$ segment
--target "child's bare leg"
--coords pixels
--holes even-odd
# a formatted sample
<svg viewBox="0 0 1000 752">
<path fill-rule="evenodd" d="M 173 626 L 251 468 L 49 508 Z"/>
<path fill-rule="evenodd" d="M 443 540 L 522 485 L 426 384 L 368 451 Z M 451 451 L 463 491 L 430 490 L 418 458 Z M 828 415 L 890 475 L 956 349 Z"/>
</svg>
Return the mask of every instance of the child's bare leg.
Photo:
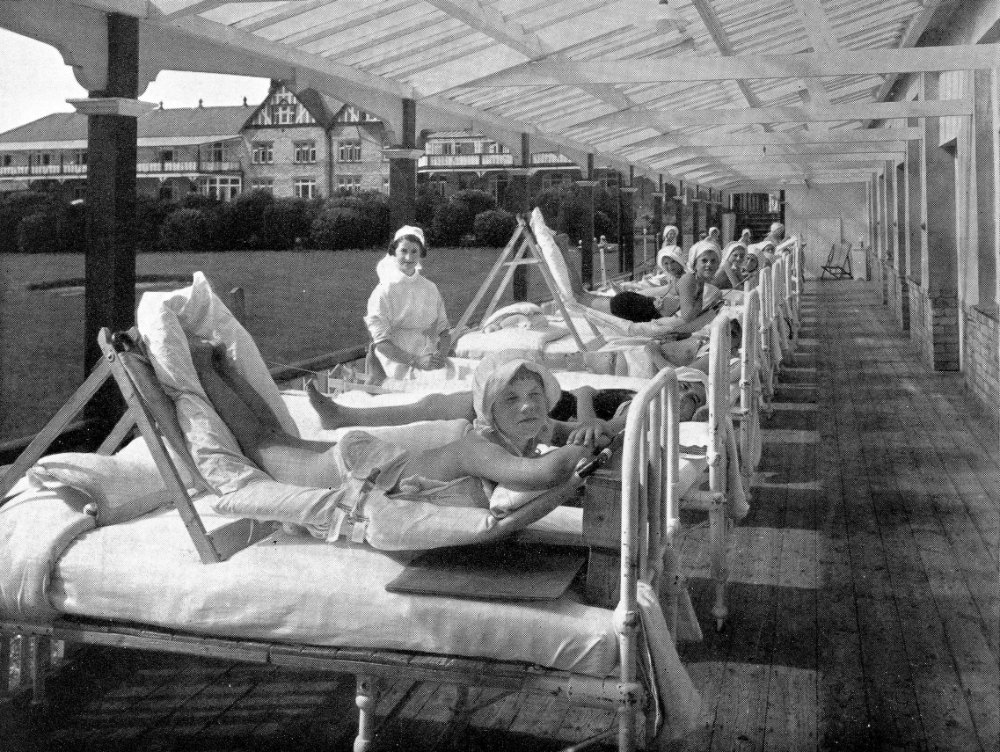
<svg viewBox="0 0 1000 752">
<path fill-rule="evenodd" d="M 283 427 L 270 406 L 257 391 L 238 370 L 233 362 L 227 358 L 224 349 L 219 348 L 215 350 L 214 366 L 216 371 L 258 418 L 262 423 L 276 431 L 284 431 Z"/>
<path fill-rule="evenodd" d="M 307 396 L 320 417 L 321 426 L 325 429 L 331 429 L 350 426 L 384 426 L 403 425 L 423 420 L 473 419 L 474 415 L 471 393 L 467 392 L 428 395 L 413 403 L 394 405 L 381 405 L 369 407 L 357 407 L 340 405 L 319 392 L 314 383 L 310 382 L 306 387 Z"/>
<path fill-rule="evenodd" d="M 215 347 L 210 343 L 199 340 L 193 340 L 188 343 L 193 363 L 206 395 L 220 417 L 233 434 L 246 456 L 257 462 L 257 449 L 274 429 L 265 424 L 217 371 Z"/>
</svg>

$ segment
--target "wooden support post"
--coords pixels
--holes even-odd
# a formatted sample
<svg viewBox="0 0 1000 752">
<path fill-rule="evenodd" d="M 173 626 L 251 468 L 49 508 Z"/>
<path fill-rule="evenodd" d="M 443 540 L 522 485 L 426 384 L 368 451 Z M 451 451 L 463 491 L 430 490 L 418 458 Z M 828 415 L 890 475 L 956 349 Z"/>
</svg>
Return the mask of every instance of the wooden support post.
<svg viewBox="0 0 1000 752">
<path fill-rule="evenodd" d="M 633 187 L 627 187 L 619 190 L 620 202 L 619 267 L 621 273 L 633 274 L 634 270 L 634 258 L 635 254 L 634 241 L 634 195 L 637 189 Z"/>
<path fill-rule="evenodd" d="M 390 161 L 389 187 L 390 191 L 390 220 L 393 230 L 406 224 L 412 224 L 415 218 L 417 160 L 423 152 L 416 147 L 416 102 L 411 99 L 403 99 L 401 103 L 402 109 L 402 126 L 399 145 L 384 150 L 384 154 Z"/>
<path fill-rule="evenodd" d="M 88 164 L 86 206 L 85 302 L 84 327 L 84 366 L 85 372 L 101 359 L 96 337 L 102 326 L 121 331 L 134 325 L 135 295 L 135 231 L 137 134 L 137 115 L 142 110 L 134 105 L 138 97 L 139 27 L 137 18 L 112 13 L 107 16 L 107 80 L 105 90 L 90 92 L 91 101 L 81 100 L 75 105 L 88 116 Z M 99 393 L 88 407 L 88 417 L 100 422 L 96 430 L 101 433 L 121 415 L 125 408 L 116 390 L 109 388 Z"/>
<path fill-rule="evenodd" d="M 511 170 L 511 181 L 517 184 L 517 192 L 519 205 L 512 210 L 517 214 L 527 214 L 531 209 L 528 193 L 528 182 L 531 159 L 529 134 L 521 133 L 521 160 L 520 169 Z M 529 296 L 528 285 L 528 270 L 526 266 L 520 266 L 515 268 L 513 279 L 512 293 L 514 301 L 527 301 Z"/>
</svg>

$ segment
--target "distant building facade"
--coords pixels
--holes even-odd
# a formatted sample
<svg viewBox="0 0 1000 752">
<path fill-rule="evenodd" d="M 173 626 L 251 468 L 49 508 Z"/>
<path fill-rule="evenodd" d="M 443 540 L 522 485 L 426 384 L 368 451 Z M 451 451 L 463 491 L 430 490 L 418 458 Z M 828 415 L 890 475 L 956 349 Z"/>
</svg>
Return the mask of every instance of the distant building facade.
<svg viewBox="0 0 1000 752">
<path fill-rule="evenodd" d="M 310 89 L 295 94 L 279 82 L 274 82 L 265 101 L 257 106 L 203 107 L 153 110 L 138 117 L 137 184 L 141 194 L 175 201 L 192 192 L 226 201 L 248 190 L 263 189 L 281 197 L 324 198 L 340 192 L 389 191 L 388 139 L 382 122 L 365 111 Z M 502 203 L 512 182 L 522 176 L 528 195 L 581 179 L 580 167 L 555 151 L 531 154 L 528 166 L 519 165 L 508 147 L 475 131 L 450 131 L 427 134 L 418 164 L 418 181 L 444 196 L 470 187 L 490 192 Z M 44 187 L 58 191 L 70 200 L 84 197 L 87 171 L 87 118 L 79 113 L 56 113 L 0 134 L 0 193 Z"/>
</svg>

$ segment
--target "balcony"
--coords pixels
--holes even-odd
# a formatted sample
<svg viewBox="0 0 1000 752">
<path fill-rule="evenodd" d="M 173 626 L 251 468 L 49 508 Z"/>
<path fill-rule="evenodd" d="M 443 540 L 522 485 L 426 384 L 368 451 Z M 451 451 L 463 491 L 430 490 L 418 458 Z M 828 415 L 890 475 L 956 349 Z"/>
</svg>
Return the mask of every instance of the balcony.
<svg viewBox="0 0 1000 752">
<path fill-rule="evenodd" d="M 144 162 L 136 164 L 136 171 L 138 176 L 154 175 L 166 177 L 176 177 L 180 176 L 191 177 L 202 174 L 231 173 L 239 173 L 241 169 L 239 161 L 201 161 Z M 76 164 L 56 164 L 54 165 L 13 165 L 0 167 L 0 178 L 11 177 L 34 179 L 50 179 L 54 177 L 86 177 L 88 166 Z"/>
<path fill-rule="evenodd" d="M 418 169 L 428 171 L 503 169 L 512 169 L 519 166 L 515 163 L 514 154 L 426 154 L 418 159 Z M 531 154 L 530 167 L 537 167 L 579 168 L 576 164 L 559 154 L 548 152 Z"/>
</svg>

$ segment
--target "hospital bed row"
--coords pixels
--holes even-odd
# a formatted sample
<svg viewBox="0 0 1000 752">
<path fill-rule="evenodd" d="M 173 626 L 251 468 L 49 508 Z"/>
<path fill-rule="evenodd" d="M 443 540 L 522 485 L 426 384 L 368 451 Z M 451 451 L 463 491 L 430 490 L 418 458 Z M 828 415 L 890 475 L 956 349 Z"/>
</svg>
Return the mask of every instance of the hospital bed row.
<svg viewBox="0 0 1000 752">
<path fill-rule="evenodd" d="M 699 698 L 674 649 L 674 636 L 690 638 L 697 629 L 680 582 L 672 544 L 682 494 L 707 470 L 717 476 L 726 447 L 710 440 L 706 451 L 682 455 L 676 372 L 669 368 L 638 384 L 627 415 L 623 444 L 614 464 L 598 474 L 579 507 L 562 507 L 524 532 L 514 545 L 568 544 L 587 552 L 587 586 L 544 601 L 491 601 L 389 592 L 386 588 L 420 552 L 382 549 L 370 542 L 326 541 L 272 523 L 305 523 L 298 509 L 323 503 L 330 490 L 289 487 L 260 476 L 239 453 L 192 388 L 190 368 L 178 350 L 183 334 L 223 333 L 247 379 L 261 388 L 262 398 L 278 400 L 299 435 L 324 439 L 302 394 L 281 394 L 273 383 L 260 384 L 265 365 L 235 321 L 203 321 L 198 316 L 225 316 L 200 274 L 190 289 L 146 295 L 140 305 L 138 337 L 102 336 L 103 361 L 40 436 L 55 436 L 109 377 L 115 379 L 130 408 L 97 453 L 40 456 L 46 448 L 37 443 L 2 477 L 0 499 L 0 633 L 27 641 L 24 670 L 41 690 L 46 643 L 54 640 L 348 672 L 356 675 L 359 724 L 355 749 L 368 749 L 376 723 L 372 713 L 379 682 L 397 677 L 543 693 L 583 705 L 618 711 L 612 735 L 623 751 L 686 732 L 698 722 Z M 419 448 L 454 437 L 461 427 L 448 422 L 391 430 L 392 441 Z M 721 475 L 715 492 L 694 495 L 718 514 L 726 492 Z M 616 504 L 609 518 L 607 490 L 610 483 Z M 721 319 L 714 336 L 729 334 Z"/>
</svg>

